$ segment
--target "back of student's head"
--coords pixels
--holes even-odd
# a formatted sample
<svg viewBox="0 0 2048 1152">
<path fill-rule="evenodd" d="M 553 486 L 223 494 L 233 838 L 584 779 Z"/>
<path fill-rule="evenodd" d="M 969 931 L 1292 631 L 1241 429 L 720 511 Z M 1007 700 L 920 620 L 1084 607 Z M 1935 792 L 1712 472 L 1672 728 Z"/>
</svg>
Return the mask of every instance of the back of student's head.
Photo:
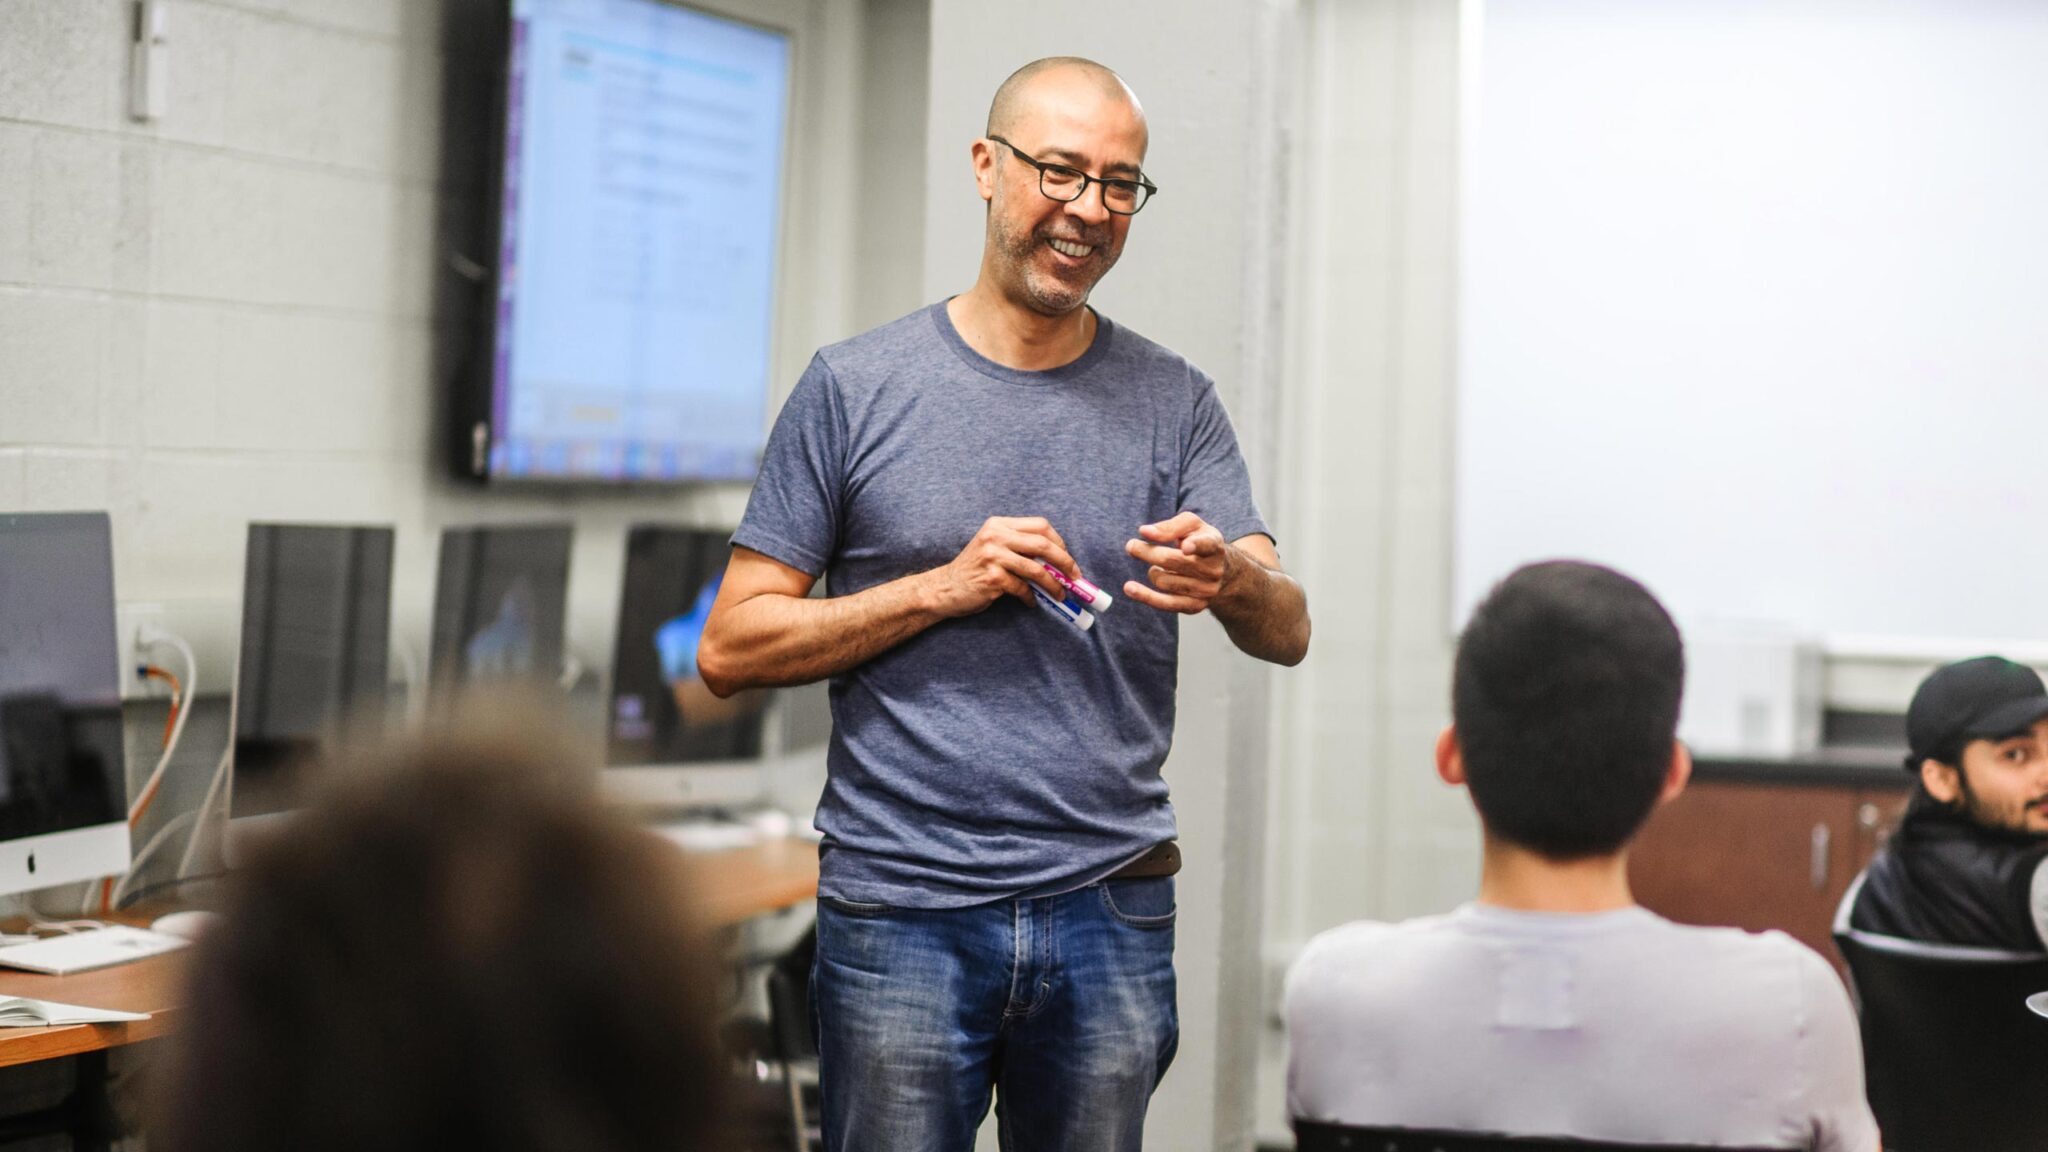
<svg viewBox="0 0 2048 1152">
<path fill-rule="evenodd" d="M 674 849 L 602 810 L 551 742 L 517 726 L 485 736 L 445 736 L 338 761 L 355 779 L 294 819 L 286 832 L 254 847 L 233 878 L 221 919 L 195 947 L 190 1000 L 181 1017 L 151 1144 L 178 1152 L 277 1149 L 398 1152 L 466 1147 L 527 1152 L 715 1148 L 721 1073 L 713 1034 L 714 962 L 688 910 L 689 893 Z"/>
<path fill-rule="evenodd" d="M 1475 611 L 1458 644 L 1453 684 L 1453 716 L 1470 792 L 1490 835 L 1549 857 L 1565 860 L 1610 854 L 1623 848 L 1653 810 L 1671 765 L 1683 683 L 1683 645 L 1672 618 L 1644 586 L 1617 571 L 1585 562 L 1556 561 L 1524 566 L 1498 584 Z"/>
</svg>

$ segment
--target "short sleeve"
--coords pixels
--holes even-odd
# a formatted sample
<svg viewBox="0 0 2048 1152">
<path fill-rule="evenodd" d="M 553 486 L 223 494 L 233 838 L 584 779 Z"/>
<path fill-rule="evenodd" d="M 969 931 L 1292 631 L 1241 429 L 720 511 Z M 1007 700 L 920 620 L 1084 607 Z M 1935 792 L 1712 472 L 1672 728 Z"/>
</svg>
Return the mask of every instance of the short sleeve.
<svg viewBox="0 0 2048 1152">
<path fill-rule="evenodd" d="M 1801 947 L 1799 959 L 1803 1014 L 1802 1057 L 1808 1076 L 1814 1152 L 1872 1152 L 1879 1147 L 1879 1132 L 1865 1094 L 1864 1067 L 1857 1019 L 1837 972 L 1816 954 Z"/>
<path fill-rule="evenodd" d="M 823 574 L 831 561 L 839 533 L 844 488 L 846 428 L 835 378 L 821 355 L 814 357 L 776 418 L 746 510 L 731 543 L 756 551 L 815 577 Z"/>
<path fill-rule="evenodd" d="M 1251 534 L 1273 535 L 1256 508 L 1246 465 L 1233 427 L 1212 380 L 1195 372 L 1196 391 L 1189 436 L 1182 461 L 1178 509 L 1193 512 L 1233 541 Z"/>
</svg>

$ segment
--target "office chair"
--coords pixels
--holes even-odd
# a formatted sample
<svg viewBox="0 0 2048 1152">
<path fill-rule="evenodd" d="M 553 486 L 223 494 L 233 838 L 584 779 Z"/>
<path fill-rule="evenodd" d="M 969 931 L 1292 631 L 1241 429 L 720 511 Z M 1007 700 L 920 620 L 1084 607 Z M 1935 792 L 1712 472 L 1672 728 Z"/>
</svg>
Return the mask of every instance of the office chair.
<svg viewBox="0 0 2048 1152">
<path fill-rule="evenodd" d="M 1516 1136 L 1500 1134 L 1354 1126 L 1299 1120 L 1294 1121 L 1298 1152 L 1785 1152 L 1781 1150 L 1660 1144 L 1654 1145 L 1592 1141 L 1553 1136 Z"/>
<path fill-rule="evenodd" d="M 816 947 L 815 925 L 770 965 L 765 984 L 769 1009 L 772 1056 L 780 1063 L 787 1100 L 791 1152 L 808 1152 L 823 1147 L 818 1104 L 816 1097 L 817 1049 L 810 1019 L 809 979 Z"/>
<path fill-rule="evenodd" d="M 745 1131 L 737 1146 L 738 1152 L 815 1152 L 823 1146 L 817 1089 L 817 1050 L 809 1016 L 809 978 L 816 941 L 814 925 L 784 951 L 751 956 L 742 963 L 746 972 L 766 972 L 762 984 L 768 1010 L 766 1019 L 743 1015 L 726 1022 L 725 1045 L 739 1067 L 751 1069 Z"/>
<path fill-rule="evenodd" d="M 1861 884 L 1860 876 L 1838 908 L 1833 939 L 1849 966 L 1860 1020 L 1866 1071 L 1866 1091 L 1887 1149 L 1897 1152 L 2039 1152 L 2048 1146 L 2048 1022 L 2027 1009 L 2027 996 L 2048 989 L 2048 954 L 1939 945 L 1850 928 L 1847 916 Z"/>
</svg>

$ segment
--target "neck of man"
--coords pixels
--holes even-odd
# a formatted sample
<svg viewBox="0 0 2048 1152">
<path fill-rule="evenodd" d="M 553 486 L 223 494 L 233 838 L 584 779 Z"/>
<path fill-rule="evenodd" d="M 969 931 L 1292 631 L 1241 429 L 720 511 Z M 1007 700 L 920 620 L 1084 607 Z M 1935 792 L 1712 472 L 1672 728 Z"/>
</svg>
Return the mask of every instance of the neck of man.
<svg viewBox="0 0 2048 1152">
<path fill-rule="evenodd" d="M 998 364 L 1020 371 L 1042 371 L 1064 366 L 1085 354 L 1096 336 L 1097 320 L 1085 303 L 1056 317 L 1039 313 L 1010 298 L 996 288 L 985 270 L 972 288 L 947 303 L 948 316 L 964 341 L 977 353 Z"/>
<path fill-rule="evenodd" d="M 1572 860 L 1555 860 L 1487 834 L 1485 838 L 1481 884 L 1478 900 L 1481 904 L 1518 911 L 1591 914 L 1633 907 L 1635 903 L 1627 879 L 1626 852 Z"/>
</svg>

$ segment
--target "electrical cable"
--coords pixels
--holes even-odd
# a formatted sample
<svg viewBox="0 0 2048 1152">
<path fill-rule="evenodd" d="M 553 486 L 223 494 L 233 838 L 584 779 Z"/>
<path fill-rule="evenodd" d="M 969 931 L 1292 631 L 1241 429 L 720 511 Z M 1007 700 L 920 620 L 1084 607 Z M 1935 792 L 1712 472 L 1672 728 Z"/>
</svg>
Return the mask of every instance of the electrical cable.
<svg viewBox="0 0 2048 1152">
<path fill-rule="evenodd" d="M 421 674 L 419 655 L 411 643 L 401 641 L 394 645 L 393 649 L 404 680 L 406 717 L 409 724 L 416 724 L 424 717 L 426 704 L 425 693 L 426 686 Z"/>
<path fill-rule="evenodd" d="M 178 747 L 193 709 L 189 706 L 197 689 L 196 657 L 186 640 L 151 624 L 145 624 L 137 631 L 138 646 L 151 647 L 161 644 L 170 646 L 184 658 L 186 673 L 182 680 L 153 664 L 140 665 L 137 670 L 140 676 L 166 679 L 171 683 L 173 693 L 164 746 L 156 764 L 127 812 L 127 824 L 132 835 L 158 793 Z M 116 883 L 113 877 L 88 886 L 80 912 L 91 912 L 95 889 L 99 896 L 99 911 L 103 916 L 111 910 Z M 125 876 L 132 875 L 137 865 L 132 858 Z"/>
<path fill-rule="evenodd" d="M 190 701 L 197 692 L 196 659 L 190 646 L 181 638 L 145 624 L 137 642 L 146 645 L 164 643 L 174 648 L 185 659 L 186 675 L 182 682 L 166 673 L 173 686 L 172 714 L 163 750 L 154 768 L 129 810 L 128 820 L 132 829 L 153 800 L 179 744 L 192 709 L 180 705 Z M 139 674 L 148 676 L 154 665 L 145 665 L 138 669 Z"/>
<path fill-rule="evenodd" d="M 230 778 L 238 719 L 239 699 L 239 671 L 235 683 L 231 686 L 230 707 L 227 727 L 228 738 L 201 804 L 195 811 L 195 823 L 176 872 L 177 877 L 182 878 L 190 875 L 206 826 L 206 817 L 212 812 L 217 795 L 222 795 L 224 790 L 227 800 L 231 803 L 232 791 Z"/>
<path fill-rule="evenodd" d="M 149 898 L 165 890 L 178 888 L 190 884 L 223 879 L 232 874 L 226 870 L 202 873 L 187 877 L 165 880 L 131 890 L 126 895 L 125 900 L 127 904 L 132 904 Z"/>
<path fill-rule="evenodd" d="M 111 895 L 104 899 L 103 914 L 121 906 L 129 891 L 129 883 L 142 873 L 145 863 L 180 829 L 199 818 L 203 809 L 197 809 L 182 813 L 165 823 L 134 857 L 129 870 L 112 889 Z"/>
<path fill-rule="evenodd" d="M 171 689 L 171 703 L 167 715 L 161 742 L 169 743 L 182 708 L 184 697 L 182 681 L 172 672 L 156 664 L 148 664 L 139 668 L 138 673 L 146 678 L 162 680 L 168 683 Z"/>
</svg>

